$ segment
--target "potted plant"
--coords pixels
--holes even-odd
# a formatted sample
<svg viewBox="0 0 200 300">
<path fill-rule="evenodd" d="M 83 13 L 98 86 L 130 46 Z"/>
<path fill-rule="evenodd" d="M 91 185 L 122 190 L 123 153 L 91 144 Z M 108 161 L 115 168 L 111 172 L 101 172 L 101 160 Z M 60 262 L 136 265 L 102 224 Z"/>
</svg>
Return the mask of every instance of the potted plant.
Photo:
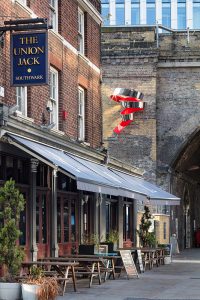
<svg viewBox="0 0 200 300">
<path fill-rule="evenodd" d="M 104 242 L 99 243 L 101 244 L 104 245 L 102 244 L 108 245 L 108 253 L 113 253 L 117 248 L 117 244 L 119 240 L 119 232 L 116 230 L 111 230 L 108 235 L 107 234 L 106 241 Z"/>
<path fill-rule="evenodd" d="M 155 233 L 153 232 L 149 232 L 150 227 L 152 223 L 151 221 L 152 217 L 150 213 L 149 207 L 148 206 L 144 206 L 144 212 L 141 219 L 141 223 L 139 227 L 139 230 L 137 230 L 137 234 L 139 235 L 141 245 L 143 246 L 141 247 L 155 247 L 156 245 L 156 240 Z"/>
<path fill-rule="evenodd" d="M 45 276 L 44 271 L 41 267 L 33 266 L 30 271 L 30 276 L 29 274 L 28 278 L 22 280 L 22 296 L 23 300 L 46 300 L 51 299 L 49 300 L 54 300 L 58 294 L 59 288 L 57 280 L 53 277 L 49 277 Z"/>
<path fill-rule="evenodd" d="M 24 208 L 24 197 L 15 186 L 15 182 L 11 179 L 6 181 L 3 187 L 0 188 L 0 263 L 1 267 L 0 290 L 0 299 L 13 300 L 21 298 L 21 289 L 20 284 L 16 282 L 15 277 L 18 273 L 20 269 L 21 263 L 24 257 L 24 252 L 22 248 L 17 244 L 17 242 L 21 233 L 18 227 L 20 215 Z"/>
<path fill-rule="evenodd" d="M 101 237 L 100 239 L 98 234 L 84 234 L 82 237 L 82 244 L 79 245 L 79 254 L 88 255 L 92 255 L 99 252 L 99 248 Z"/>
</svg>

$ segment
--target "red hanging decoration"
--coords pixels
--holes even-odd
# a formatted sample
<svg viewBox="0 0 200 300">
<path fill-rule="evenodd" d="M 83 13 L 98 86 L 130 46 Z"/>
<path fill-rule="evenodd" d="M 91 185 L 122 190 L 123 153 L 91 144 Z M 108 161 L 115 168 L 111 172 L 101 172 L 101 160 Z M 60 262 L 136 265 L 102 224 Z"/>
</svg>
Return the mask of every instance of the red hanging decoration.
<svg viewBox="0 0 200 300">
<path fill-rule="evenodd" d="M 137 112 L 142 111 L 144 110 L 145 104 L 142 100 L 144 96 L 141 92 L 136 91 L 132 89 L 118 88 L 116 88 L 114 92 L 110 97 L 113 101 L 120 103 L 125 109 L 120 112 L 122 119 L 122 120 L 119 125 L 116 126 L 113 131 L 117 134 L 119 134 L 122 130 L 133 122 L 133 113 Z"/>
</svg>

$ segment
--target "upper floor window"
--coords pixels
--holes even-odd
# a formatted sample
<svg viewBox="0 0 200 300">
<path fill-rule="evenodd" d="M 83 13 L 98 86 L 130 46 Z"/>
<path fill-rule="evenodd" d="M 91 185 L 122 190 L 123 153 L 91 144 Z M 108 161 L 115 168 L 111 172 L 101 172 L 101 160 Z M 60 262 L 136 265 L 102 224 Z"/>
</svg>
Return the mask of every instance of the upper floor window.
<svg viewBox="0 0 200 300">
<path fill-rule="evenodd" d="M 17 0 L 18 2 L 25 6 L 27 5 L 27 0 Z"/>
<path fill-rule="evenodd" d="M 50 123 L 54 123 L 55 125 L 54 129 L 55 128 L 58 129 L 58 71 L 51 67 L 50 70 Z"/>
<path fill-rule="evenodd" d="M 186 29 L 186 0 L 178 0 L 177 10 L 178 18 L 178 29 Z"/>
<path fill-rule="evenodd" d="M 140 23 L 140 4 L 139 0 L 131 0 L 131 23 L 132 25 L 136 25 Z"/>
<path fill-rule="evenodd" d="M 49 14 L 50 24 L 51 26 L 52 24 L 53 30 L 58 31 L 58 0 L 49 0 L 50 9 Z"/>
<path fill-rule="evenodd" d="M 171 26 L 171 1 L 169 0 L 162 0 L 162 25 L 167 27 L 170 28 Z"/>
<path fill-rule="evenodd" d="M 200 0 L 193 0 L 193 28 L 196 29 L 200 29 Z"/>
<path fill-rule="evenodd" d="M 123 0 L 116 0 L 116 25 L 124 25 L 125 23 L 125 1 Z"/>
<path fill-rule="evenodd" d="M 78 51 L 82 54 L 84 54 L 84 13 L 79 7 L 78 12 Z"/>
<path fill-rule="evenodd" d="M 18 106 L 17 111 L 21 112 L 23 114 L 21 115 L 27 116 L 27 87 L 16 87 L 16 102 Z"/>
<path fill-rule="evenodd" d="M 80 86 L 78 89 L 78 139 L 82 141 L 84 141 L 85 137 L 85 95 L 84 91 Z"/>
<path fill-rule="evenodd" d="M 150 25 L 155 25 L 156 23 L 156 15 L 155 0 L 147 0 L 147 24 Z"/>
<path fill-rule="evenodd" d="M 109 21 L 110 15 L 110 13 L 109 0 L 102 0 L 101 5 L 102 5 L 101 8 L 102 6 L 102 11 L 103 25 L 106 26 L 110 24 L 110 19 Z"/>
</svg>

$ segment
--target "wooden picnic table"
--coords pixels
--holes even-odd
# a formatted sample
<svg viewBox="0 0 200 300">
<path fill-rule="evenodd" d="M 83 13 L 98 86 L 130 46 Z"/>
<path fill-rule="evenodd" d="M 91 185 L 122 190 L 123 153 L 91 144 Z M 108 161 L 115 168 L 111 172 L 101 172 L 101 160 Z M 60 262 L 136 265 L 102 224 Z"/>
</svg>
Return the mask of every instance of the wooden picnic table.
<svg viewBox="0 0 200 300">
<path fill-rule="evenodd" d="M 89 287 L 91 287 L 92 286 L 93 278 L 96 277 L 98 278 L 99 284 L 100 286 L 101 282 L 101 275 L 100 264 L 101 260 L 97 257 L 80 257 L 68 256 L 66 257 L 46 257 L 41 260 L 45 261 L 54 262 L 54 261 L 65 262 L 71 262 L 78 263 L 78 265 L 75 270 L 75 276 L 82 275 L 88 275 L 89 277 Z"/>
<path fill-rule="evenodd" d="M 30 274 L 30 268 L 33 266 L 40 266 L 47 269 L 49 271 L 51 271 L 52 267 L 55 270 L 58 275 L 58 277 L 56 277 L 57 280 L 62 282 L 63 280 L 62 294 L 64 295 L 66 287 L 67 282 L 69 282 L 69 271 L 71 270 L 73 285 L 75 293 L 77 290 L 76 284 L 75 267 L 76 267 L 80 264 L 77 262 L 72 262 L 60 261 L 56 260 L 54 261 L 32 261 L 24 262 L 21 264 L 21 268 L 20 277 L 23 277 L 25 273 L 26 275 Z M 28 270 L 28 274 L 24 272 L 27 268 Z"/>
<path fill-rule="evenodd" d="M 94 255 L 67 255 L 66 257 L 62 257 L 54 258 L 50 257 L 44 258 L 44 260 L 48 260 L 55 261 L 53 260 L 66 261 L 71 261 L 78 262 L 80 267 L 84 267 L 88 273 L 90 276 L 91 274 L 90 282 L 89 286 L 91 286 L 93 277 L 97 276 L 99 280 L 99 284 L 101 284 L 101 273 L 104 272 L 104 280 L 105 282 L 107 278 L 109 273 L 113 276 L 113 279 L 115 279 L 115 262 L 117 259 L 121 259 L 121 256 L 117 256 L 101 255 L 96 254 Z M 80 271 L 77 270 L 76 275 L 80 274 Z M 95 266 L 97 270 L 95 273 Z"/>
</svg>

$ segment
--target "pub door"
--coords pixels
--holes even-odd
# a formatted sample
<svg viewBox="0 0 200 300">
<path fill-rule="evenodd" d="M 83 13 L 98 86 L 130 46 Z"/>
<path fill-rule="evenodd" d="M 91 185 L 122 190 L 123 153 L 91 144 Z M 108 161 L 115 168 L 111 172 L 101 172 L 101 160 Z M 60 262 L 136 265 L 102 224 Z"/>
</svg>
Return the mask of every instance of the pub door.
<svg viewBox="0 0 200 300">
<path fill-rule="evenodd" d="M 79 206 L 78 195 L 77 193 L 69 192 L 58 192 L 57 203 L 57 235 L 59 251 L 59 255 L 65 255 L 70 254 L 77 253 L 78 247 L 78 239 L 79 235 L 78 230 L 79 229 L 78 222 L 78 214 Z"/>
<path fill-rule="evenodd" d="M 36 241 L 38 249 L 38 258 L 42 258 L 50 255 L 50 243 L 49 226 L 50 222 L 49 218 L 50 214 L 50 191 L 44 188 L 42 189 L 37 189 L 36 204 Z"/>
</svg>

